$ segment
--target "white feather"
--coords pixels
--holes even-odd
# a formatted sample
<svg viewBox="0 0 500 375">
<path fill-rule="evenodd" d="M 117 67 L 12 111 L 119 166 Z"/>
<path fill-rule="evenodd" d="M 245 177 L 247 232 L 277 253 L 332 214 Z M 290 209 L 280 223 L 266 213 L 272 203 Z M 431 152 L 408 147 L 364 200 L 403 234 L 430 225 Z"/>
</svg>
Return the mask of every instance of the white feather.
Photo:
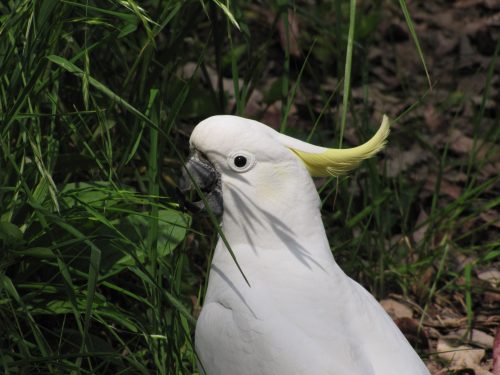
<svg viewBox="0 0 500 375">
<path fill-rule="evenodd" d="M 192 145 L 204 153 L 221 174 L 224 209 L 222 229 L 250 285 L 246 283 L 222 241 L 218 242 L 212 263 L 206 297 L 196 328 L 195 342 L 203 373 L 210 375 L 269 375 L 273 374 L 358 375 L 428 375 L 426 367 L 396 326 L 374 298 L 362 287 L 343 273 L 334 260 L 325 233 L 319 208 L 319 198 L 312 180 L 304 166 L 279 140 L 280 136 L 273 130 L 257 122 L 231 116 L 216 116 L 202 122 L 195 129 L 191 138 Z M 255 155 L 256 165 L 245 173 L 233 172 L 227 158 L 239 150 Z"/>
</svg>

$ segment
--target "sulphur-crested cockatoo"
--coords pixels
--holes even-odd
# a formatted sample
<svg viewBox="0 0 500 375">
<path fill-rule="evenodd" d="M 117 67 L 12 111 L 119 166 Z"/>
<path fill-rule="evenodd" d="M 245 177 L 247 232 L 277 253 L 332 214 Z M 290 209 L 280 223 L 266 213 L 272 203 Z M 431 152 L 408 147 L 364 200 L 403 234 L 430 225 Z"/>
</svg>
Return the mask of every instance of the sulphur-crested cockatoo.
<svg viewBox="0 0 500 375">
<path fill-rule="evenodd" d="M 311 176 L 339 175 L 352 169 L 364 159 L 373 156 L 383 147 L 389 131 L 389 122 L 385 115 L 380 129 L 367 143 L 351 149 L 328 149 L 312 145 L 282 134 L 259 122 L 234 116 L 213 116 L 196 125 L 190 139 L 191 155 L 186 164 L 180 190 L 190 190 L 196 184 L 205 196 L 204 201 L 216 215 L 222 215 L 221 230 L 225 238 L 218 241 L 213 257 L 204 304 L 196 326 L 195 345 L 202 373 L 209 375 L 417 375 L 430 374 L 424 364 L 394 323 L 371 294 L 342 271 L 333 258 L 321 218 L 319 197 Z M 228 251 L 227 244 L 236 258 Z"/>
</svg>

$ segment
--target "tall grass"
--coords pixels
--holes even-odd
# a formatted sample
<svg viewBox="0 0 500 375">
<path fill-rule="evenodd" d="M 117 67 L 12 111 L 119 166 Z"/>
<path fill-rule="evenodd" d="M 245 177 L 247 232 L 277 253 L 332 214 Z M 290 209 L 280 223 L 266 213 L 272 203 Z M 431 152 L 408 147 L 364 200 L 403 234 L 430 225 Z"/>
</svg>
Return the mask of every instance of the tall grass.
<svg viewBox="0 0 500 375">
<path fill-rule="evenodd" d="M 286 121 L 299 86 L 312 83 L 323 99 L 321 113 L 307 107 L 306 115 L 314 126 L 311 132 L 295 135 L 319 142 L 330 142 L 336 120 L 326 109 L 344 99 L 340 124 L 344 130 L 349 112 L 350 75 L 355 74 L 352 60 L 361 52 L 355 47 L 355 21 L 366 16 L 372 29 L 377 27 L 376 16 L 354 13 L 356 2 L 326 2 L 321 10 L 280 1 L 271 4 L 272 23 L 263 27 L 251 5 L 212 1 L 105 1 L 13 0 L 0 5 L 0 365 L 0 373 L 128 373 L 197 374 L 193 340 L 195 313 L 203 297 L 209 260 L 215 237 L 203 233 L 216 233 L 207 219 L 192 218 L 180 210 L 175 194 L 175 179 L 186 151 L 190 126 L 210 115 L 227 111 L 244 115 L 247 100 L 268 69 L 266 60 L 280 61 L 277 95 L 271 89 L 267 101 L 282 100 L 281 129 L 292 132 Z M 404 240 L 387 247 L 387 241 L 397 230 L 409 237 L 414 229 L 413 210 L 419 205 L 417 191 L 405 177 L 389 178 L 379 174 L 373 161 L 349 180 L 327 181 L 321 189 L 327 228 L 338 228 L 330 234 L 333 251 L 350 274 L 357 275 L 381 297 L 388 290 L 409 291 L 426 268 L 438 260 L 442 266 L 423 302 L 431 302 L 434 293 L 451 286 L 440 279 L 446 275 L 448 281 L 457 275 L 446 274 L 444 266 L 450 248 L 463 247 L 465 252 L 476 251 L 472 239 L 480 229 L 473 229 L 454 244 L 446 235 L 432 252 L 426 249 L 433 233 L 416 249 L 410 249 Z M 498 206 L 498 199 L 485 202 L 482 195 L 494 181 L 478 183 L 473 177 L 475 158 L 467 166 L 471 180 L 462 198 L 444 207 L 433 204 L 428 220 L 434 232 L 448 229 L 458 219 Z M 288 11 L 297 11 L 306 21 L 311 47 L 303 60 L 290 57 Z M 323 72 L 336 70 L 344 91 L 326 92 L 320 87 Z M 487 262 L 499 254 L 490 243 L 479 252 L 478 262 Z M 276 48 L 277 23 L 283 21 L 287 38 L 283 49 Z M 361 136 L 370 133 L 369 115 L 354 123 Z M 349 192 L 351 180 L 363 189 L 362 202 L 355 202 Z M 408 22 L 423 61 L 424 57 L 403 0 L 402 15 Z M 337 16 L 338 23 L 329 26 L 320 16 L 323 9 Z M 234 98 L 224 91 L 223 76 L 232 79 Z M 410 251 L 421 254 L 415 264 L 407 262 Z M 470 282 L 466 283 L 468 305 L 473 293 Z M 325 58 L 339 57 L 339 63 L 325 63 Z M 443 165 L 449 162 L 447 153 L 439 156 Z"/>
<path fill-rule="evenodd" d="M 147 1 L 147 10 L 133 1 L 119 2 L 14 1 L 2 6 L 2 25 L 0 29 L 1 86 L 1 128 L 0 189 L 2 258 L 0 264 L 0 366 L 2 374 L 46 372 L 55 373 L 193 373 L 196 359 L 192 347 L 191 333 L 193 325 L 189 296 L 198 292 L 197 282 L 185 282 L 184 274 L 190 269 L 182 244 L 190 225 L 190 217 L 180 211 L 172 193 L 172 169 L 177 163 L 176 145 L 185 143 L 185 136 L 172 130 L 186 104 L 193 80 L 180 80 L 175 72 L 189 60 L 203 61 L 197 53 L 173 54 L 189 37 L 193 46 L 207 44 L 187 22 L 201 23 L 207 20 L 198 3 Z"/>
</svg>

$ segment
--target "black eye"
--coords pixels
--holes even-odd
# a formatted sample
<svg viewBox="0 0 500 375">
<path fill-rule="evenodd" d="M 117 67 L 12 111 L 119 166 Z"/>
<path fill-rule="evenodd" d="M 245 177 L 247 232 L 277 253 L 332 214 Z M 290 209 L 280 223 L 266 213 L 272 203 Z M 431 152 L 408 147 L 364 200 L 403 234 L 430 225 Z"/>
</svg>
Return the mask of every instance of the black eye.
<svg viewBox="0 0 500 375">
<path fill-rule="evenodd" d="M 247 159 L 245 156 L 239 155 L 234 158 L 234 165 L 239 168 L 240 168 L 244 167 L 247 163 Z"/>
<path fill-rule="evenodd" d="M 254 155 L 244 150 L 237 150 L 229 154 L 227 158 L 227 164 L 229 168 L 238 173 L 243 173 L 248 171 L 253 168 L 256 163 L 256 159 Z"/>
</svg>

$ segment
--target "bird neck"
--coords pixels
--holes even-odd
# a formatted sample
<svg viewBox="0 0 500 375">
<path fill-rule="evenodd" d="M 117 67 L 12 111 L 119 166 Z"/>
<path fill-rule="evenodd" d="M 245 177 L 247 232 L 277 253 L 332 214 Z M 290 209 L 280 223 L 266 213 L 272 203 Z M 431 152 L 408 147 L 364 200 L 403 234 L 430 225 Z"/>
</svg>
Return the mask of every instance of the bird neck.
<svg viewBox="0 0 500 375">
<path fill-rule="evenodd" d="M 224 211 L 222 223 L 222 230 L 231 248 L 237 252 L 239 248 L 246 248 L 251 247 L 256 255 L 260 252 L 275 252 L 279 251 L 298 259 L 310 257 L 320 260 L 332 258 L 321 217 L 319 196 L 310 177 L 307 184 L 310 186 L 288 184 L 285 189 L 276 190 L 273 194 L 266 190 L 265 194 L 258 188 L 245 194 L 238 194 L 233 190 L 227 189 L 224 193 Z"/>
</svg>

